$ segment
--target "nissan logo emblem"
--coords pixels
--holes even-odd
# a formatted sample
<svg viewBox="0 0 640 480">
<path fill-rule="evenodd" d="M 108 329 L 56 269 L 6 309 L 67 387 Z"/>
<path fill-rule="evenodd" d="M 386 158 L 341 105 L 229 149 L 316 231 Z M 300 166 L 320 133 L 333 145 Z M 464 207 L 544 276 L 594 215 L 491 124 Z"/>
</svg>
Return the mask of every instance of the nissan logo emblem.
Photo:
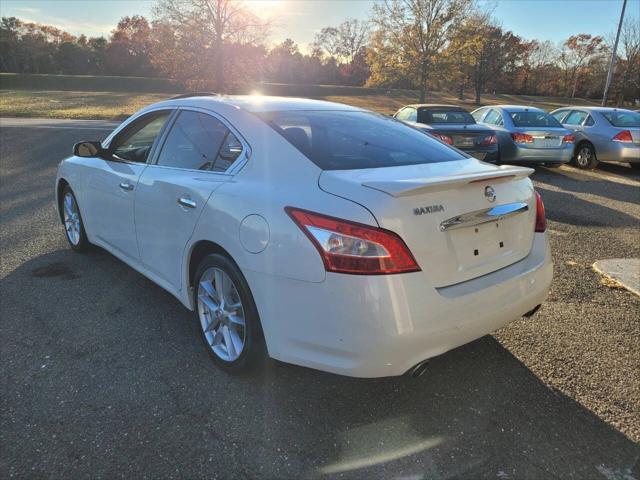
<svg viewBox="0 0 640 480">
<path fill-rule="evenodd" d="M 486 198 L 490 203 L 494 202 L 496 198 L 496 194 L 494 189 L 490 186 L 486 186 L 488 187 L 485 187 L 484 194 Z"/>
</svg>

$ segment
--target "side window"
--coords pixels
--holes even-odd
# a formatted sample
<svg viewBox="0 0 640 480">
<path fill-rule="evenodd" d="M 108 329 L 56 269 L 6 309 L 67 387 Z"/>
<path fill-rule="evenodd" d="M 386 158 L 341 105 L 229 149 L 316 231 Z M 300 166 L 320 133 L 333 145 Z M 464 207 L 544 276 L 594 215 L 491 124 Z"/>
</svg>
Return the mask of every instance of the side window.
<svg viewBox="0 0 640 480">
<path fill-rule="evenodd" d="M 486 113 L 487 109 L 485 108 L 481 108 L 477 110 L 471 113 L 471 114 L 476 122 L 480 122 L 481 121 L 484 114 Z"/>
<path fill-rule="evenodd" d="M 223 172 L 227 170 L 241 154 L 243 150 L 243 147 L 241 143 L 233 133 L 229 131 L 223 143 L 212 170 L 219 172 Z"/>
<path fill-rule="evenodd" d="M 584 126 L 592 126 L 596 123 L 591 115 L 589 115 L 584 123 Z"/>
<path fill-rule="evenodd" d="M 501 115 L 497 110 L 493 109 L 491 109 L 487 115 L 484 120 L 484 123 L 496 125 L 501 126 L 503 125 L 503 120 Z"/>
<path fill-rule="evenodd" d="M 213 116 L 203 113 L 192 111 L 182 111 L 170 131 L 167 137 L 157 161 L 157 165 L 196 170 L 207 170 L 224 171 L 242 151 L 242 146 L 236 139 L 234 145 L 239 145 L 239 151 L 228 154 L 222 160 L 220 156 L 225 145 L 233 144 L 229 137 L 235 138 L 224 124 Z"/>
<path fill-rule="evenodd" d="M 414 122 L 418 121 L 417 120 L 417 113 L 416 109 L 410 107 L 406 107 L 396 114 L 396 118 L 400 120 Z"/>
<path fill-rule="evenodd" d="M 566 118 L 563 123 L 566 124 L 575 126 L 579 125 L 583 124 L 582 123 L 586 118 L 588 114 L 586 112 L 578 111 L 572 111 Z"/>
<path fill-rule="evenodd" d="M 154 142 L 168 118 L 171 112 L 169 111 L 161 111 L 163 112 L 154 113 L 147 115 L 142 118 L 137 120 L 123 132 L 115 138 L 111 148 L 112 153 L 117 159 L 145 163 Z"/>
<path fill-rule="evenodd" d="M 563 117 L 567 114 L 567 110 L 562 110 L 551 114 L 555 119 L 562 123 L 562 121 Z"/>
</svg>

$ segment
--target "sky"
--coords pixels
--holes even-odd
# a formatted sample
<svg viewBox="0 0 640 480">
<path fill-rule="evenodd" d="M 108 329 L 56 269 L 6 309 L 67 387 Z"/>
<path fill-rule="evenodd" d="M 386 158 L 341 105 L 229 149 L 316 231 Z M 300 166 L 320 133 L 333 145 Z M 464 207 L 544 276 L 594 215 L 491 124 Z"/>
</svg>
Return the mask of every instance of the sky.
<svg viewBox="0 0 640 480">
<path fill-rule="evenodd" d="M 608 36 L 615 31 L 623 0 L 481 0 L 492 6 L 495 18 L 503 27 L 526 39 L 549 40 L 558 44 L 571 35 L 579 33 Z M 13 16 L 26 20 L 53 25 L 75 35 L 82 33 L 92 36 L 108 35 L 122 16 L 140 14 L 150 17 L 154 0 L 0 0 L 0 12 L 1 16 Z M 246 6 L 261 17 L 271 19 L 274 24 L 268 43 L 275 43 L 291 37 L 305 50 L 319 30 L 326 26 L 336 25 L 346 18 L 368 18 L 373 0 L 245 0 Z M 626 17 L 640 18 L 640 0 L 628 0 Z"/>
</svg>

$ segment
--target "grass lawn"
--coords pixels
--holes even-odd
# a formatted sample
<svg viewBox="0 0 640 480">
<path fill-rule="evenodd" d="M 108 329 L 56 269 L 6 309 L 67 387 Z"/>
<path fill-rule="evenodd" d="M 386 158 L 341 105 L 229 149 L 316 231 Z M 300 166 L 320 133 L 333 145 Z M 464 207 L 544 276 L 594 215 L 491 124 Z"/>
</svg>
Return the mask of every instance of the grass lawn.
<svg viewBox="0 0 640 480">
<path fill-rule="evenodd" d="M 167 93 L 89 92 L 84 91 L 36 90 L 25 90 L 3 89 L 0 93 L 0 116 L 11 117 L 94 119 L 121 119 L 125 118 L 144 106 L 176 95 Z M 335 95 L 319 96 L 307 95 L 310 97 L 354 105 L 383 113 L 393 113 L 403 105 L 418 102 L 418 95 L 409 91 L 400 91 L 387 94 L 357 95 Z M 487 95 L 482 97 L 482 105 L 503 104 L 521 104 L 535 106 L 548 110 L 571 104 L 595 105 L 598 103 L 591 100 L 511 95 Z M 458 104 L 470 110 L 477 108 L 470 96 L 461 102 L 455 95 L 435 92 L 426 99 L 430 103 Z"/>
</svg>

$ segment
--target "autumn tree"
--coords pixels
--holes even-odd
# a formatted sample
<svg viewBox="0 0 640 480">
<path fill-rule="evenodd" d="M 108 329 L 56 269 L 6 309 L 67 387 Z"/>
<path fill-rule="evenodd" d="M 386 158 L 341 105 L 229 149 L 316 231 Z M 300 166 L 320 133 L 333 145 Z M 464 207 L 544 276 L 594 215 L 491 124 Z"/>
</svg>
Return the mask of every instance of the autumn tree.
<svg viewBox="0 0 640 480">
<path fill-rule="evenodd" d="M 382 0 L 374 5 L 371 21 L 375 28 L 372 38 L 368 58 L 371 69 L 370 85 L 386 85 L 396 82 L 401 83 L 402 78 L 407 78 L 416 85 L 420 92 L 420 102 L 425 101 L 429 80 L 438 59 L 450 39 L 456 24 L 460 22 L 473 5 L 473 0 Z"/>
<path fill-rule="evenodd" d="M 325 27 L 315 36 L 314 46 L 326 52 L 330 56 L 343 60 L 347 63 L 352 63 L 363 47 L 367 44 L 370 31 L 370 27 L 369 22 L 353 18 L 346 20 L 336 27 Z"/>
<path fill-rule="evenodd" d="M 593 36 L 589 34 L 578 34 L 569 37 L 563 44 L 559 60 L 564 72 L 564 83 L 565 95 L 569 95 L 569 90 L 571 98 L 575 97 L 579 78 L 585 66 L 596 56 L 602 54 L 605 50 L 604 37 L 600 36 Z"/>
<path fill-rule="evenodd" d="M 640 19 L 632 17 L 626 20 L 622 27 L 620 40 L 621 50 L 621 57 L 616 66 L 617 78 L 616 87 L 618 104 L 623 104 L 626 96 L 628 95 L 632 98 L 640 98 Z"/>
<path fill-rule="evenodd" d="M 234 70 L 233 63 L 236 59 L 228 54 L 232 45 L 242 45 L 244 50 L 249 50 L 253 47 L 259 47 L 266 35 L 269 27 L 268 23 L 261 20 L 247 9 L 242 1 L 228 0 L 158 0 L 154 7 L 154 15 L 159 28 L 154 40 L 155 50 L 153 55 L 156 63 L 168 73 L 181 74 L 178 78 L 182 77 L 190 71 L 198 72 L 202 81 L 212 77 L 214 89 L 224 91 L 226 84 L 225 74 Z M 161 58 L 168 53 L 174 54 L 172 58 Z M 161 49 L 167 47 L 167 52 Z"/>
</svg>

